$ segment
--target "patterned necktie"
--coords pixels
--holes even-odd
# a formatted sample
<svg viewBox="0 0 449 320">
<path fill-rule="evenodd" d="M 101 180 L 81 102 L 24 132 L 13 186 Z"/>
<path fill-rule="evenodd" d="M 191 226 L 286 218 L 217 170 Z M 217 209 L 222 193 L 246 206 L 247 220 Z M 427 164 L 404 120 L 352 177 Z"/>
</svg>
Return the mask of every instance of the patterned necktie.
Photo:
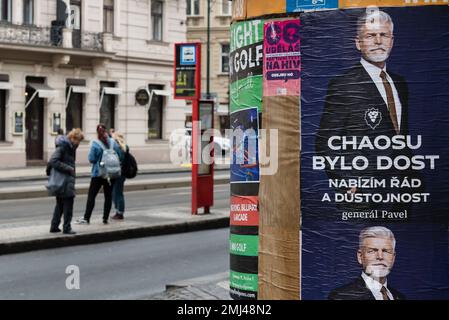
<svg viewBox="0 0 449 320">
<path fill-rule="evenodd" d="M 387 79 L 387 77 L 386 73 L 382 70 L 380 74 L 380 79 L 381 77 L 386 92 L 387 98 L 387 102 L 390 115 L 396 134 L 399 134 L 399 129 L 396 110 L 396 106 L 395 105 L 393 91 L 391 85 Z"/>
<path fill-rule="evenodd" d="M 388 298 L 387 290 L 385 286 L 382 286 L 381 290 L 380 291 L 382 295 L 384 301 L 385 300 L 390 300 L 389 296 Z"/>
</svg>

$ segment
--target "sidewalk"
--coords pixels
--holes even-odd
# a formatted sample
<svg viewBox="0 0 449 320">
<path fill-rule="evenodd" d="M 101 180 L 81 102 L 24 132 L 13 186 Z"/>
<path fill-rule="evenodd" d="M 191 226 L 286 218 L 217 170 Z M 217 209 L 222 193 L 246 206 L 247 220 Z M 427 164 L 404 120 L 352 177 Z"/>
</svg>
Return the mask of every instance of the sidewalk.
<svg viewBox="0 0 449 320">
<path fill-rule="evenodd" d="M 0 169 L 0 182 L 19 181 L 34 180 L 47 179 L 44 166 L 39 166 L 35 167 L 6 168 Z M 139 164 L 139 174 L 163 173 L 180 172 L 191 172 L 191 165 L 177 165 L 170 163 L 158 163 L 156 164 Z M 76 168 L 78 178 L 83 177 L 90 177 L 91 165 L 83 165 Z M 215 165 L 215 170 L 217 171 L 229 169 L 229 165 Z"/>
<path fill-rule="evenodd" d="M 147 297 L 143 300 L 231 300 L 229 293 L 229 272 L 225 272 L 219 274 L 198 278 L 188 280 L 167 285 L 165 292 Z"/>
<path fill-rule="evenodd" d="M 74 236 L 49 233 L 49 219 L 42 220 L 0 224 L 0 255 L 14 253 L 67 246 L 80 245 L 159 235 L 194 231 L 226 227 L 229 226 L 229 212 L 224 209 L 212 209 L 211 214 L 191 216 L 190 207 L 175 207 L 168 210 L 157 209 L 127 212 L 125 220 L 121 221 L 110 220 L 109 224 L 103 225 L 100 215 L 93 216 L 90 225 L 82 225 L 72 224 L 73 229 L 78 233 Z"/>
</svg>

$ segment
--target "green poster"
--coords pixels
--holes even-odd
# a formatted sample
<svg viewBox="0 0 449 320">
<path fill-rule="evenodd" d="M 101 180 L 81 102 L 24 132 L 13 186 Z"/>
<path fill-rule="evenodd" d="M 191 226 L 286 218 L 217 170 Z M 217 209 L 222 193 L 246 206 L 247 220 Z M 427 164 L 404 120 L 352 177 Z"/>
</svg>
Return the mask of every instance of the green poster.
<svg viewBox="0 0 449 320">
<path fill-rule="evenodd" d="M 259 237 L 254 235 L 241 235 L 231 234 L 230 239 L 230 253 L 232 254 L 244 256 L 258 256 L 258 245 Z"/>
<path fill-rule="evenodd" d="M 231 27 L 230 77 L 230 109 L 231 113 L 239 110 L 253 107 L 257 107 L 260 113 L 262 107 L 263 59 L 263 20 L 253 20 L 235 23 Z"/>
<path fill-rule="evenodd" d="M 233 271 L 231 271 L 230 274 L 230 286 L 237 289 L 246 291 L 250 291 L 257 292 L 258 288 L 258 275 L 256 274 L 241 273 Z"/>
</svg>

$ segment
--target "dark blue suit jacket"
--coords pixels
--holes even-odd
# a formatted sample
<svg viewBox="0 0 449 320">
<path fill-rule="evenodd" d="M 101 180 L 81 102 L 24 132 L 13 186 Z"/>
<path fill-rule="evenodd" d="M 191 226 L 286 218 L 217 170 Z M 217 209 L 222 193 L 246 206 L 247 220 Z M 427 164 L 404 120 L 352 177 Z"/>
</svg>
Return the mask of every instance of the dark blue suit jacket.
<svg viewBox="0 0 449 320">
<path fill-rule="evenodd" d="M 338 288 L 334 290 L 329 294 L 328 299 L 331 300 L 376 300 L 372 293 L 368 288 L 365 283 L 361 276 L 354 281 L 348 284 Z M 388 285 L 388 289 L 391 293 L 395 301 L 396 300 L 406 300 L 405 296 L 395 289 L 389 286 Z"/>
<path fill-rule="evenodd" d="M 328 139 L 333 136 L 339 136 L 358 137 L 359 141 L 364 136 L 368 136 L 372 142 L 378 136 L 382 135 L 390 137 L 396 135 L 389 111 L 385 102 L 371 78 L 360 62 L 344 74 L 335 78 L 330 81 L 326 97 L 325 104 L 320 124 L 316 137 L 316 151 L 317 155 L 333 157 L 344 156 L 346 164 L 351 164 L 353 159 L 357 156 L 365 156 L 371 165 L 364 171 L 331 169 L 326 165 L 326 171 L 329 179 L 369 178 L 386 179 L 388 186 L 390 177 L 402 177 L 411 175 L 411 171 L 399 171 L 394 169 L 382 171 L 377 169 L 377 156 L 384 156 L 394 158 L 399 155 L 411 156 L 411 152 L 408 148 L 404 150 L 394 150 L 390 148 L 386 150 L 370 149 L 355 150 L 351 149 L 335 151 L 328 148 Z M 401 102 L 402 112 L 399 135 L 409 135 L 408 111 L 408 87 L 404 78 L 387 70 L 395 85 Z M 342 208 L 352 210 L 382 209 L 389 210 L 399 210 L 404 208 L 391 205 L 382 205 L 359 204 L 355 205 L 340 206 Z M 358 190 L 365 193 L 383 193 L 392 192 L 387 188 L 378 189 L 370 189 Z M 335 191 L 345 192 L 349 189 L 343 188 Z"/>
</svg>

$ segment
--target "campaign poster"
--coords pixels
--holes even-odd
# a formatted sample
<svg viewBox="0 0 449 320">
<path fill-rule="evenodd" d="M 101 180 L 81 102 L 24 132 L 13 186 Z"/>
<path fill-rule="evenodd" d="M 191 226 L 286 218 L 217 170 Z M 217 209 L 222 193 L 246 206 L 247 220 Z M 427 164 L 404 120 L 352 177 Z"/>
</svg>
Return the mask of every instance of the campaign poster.
<svg viewBox="0 0 449 320">
<path fill-rule="evenodd" d="M 232 112 L 230 116 L 231 128 L 233 131 L 232 151 L 231 176 L 230 180 L 231 184 L 244 183 L 259 183 L 258 140 L 259 125 L 258 108 L 255 107 Z"/>
<path fill-rule="evenodd" d="M 264 54 L 263 73 L 264 77 L 263 88 L 263 96 L 300 96 L 300 68 L 301 64 L 300 41 L 299 33 L 300 27 L 300 19 L 279 21 L 269 21 L 264 24 Z"/>
<path fill-rule="evenodd" d="M 329 9 L 338 8 L 339 4 L 339 0 L 287 0 L 287 12 L 299 12 L 301 11 L 312 10 Z"/>
<path fill-rule="evenodd" d="M 252 20 L 250 21 L 239 22 L 231 25 L 230 62 L 230 110 L 231 112 L 252 107 L 257 107 L 260 113 L 262 108 L 262 91 L 263 51 L 263 20 Z"/>
<path fill-rule="evenodd" d="M 301 49 L 302 57 L 301 128 L 302 132 L 301 173 L 301 208 L 302 229 L 301 299 L 361 300 L 449 299 L 448 237 L 449 151 L 449 27 L 449 6 L 415 6 L 410 7 L 368 8 L 301 13 Z"/>
</svg>

